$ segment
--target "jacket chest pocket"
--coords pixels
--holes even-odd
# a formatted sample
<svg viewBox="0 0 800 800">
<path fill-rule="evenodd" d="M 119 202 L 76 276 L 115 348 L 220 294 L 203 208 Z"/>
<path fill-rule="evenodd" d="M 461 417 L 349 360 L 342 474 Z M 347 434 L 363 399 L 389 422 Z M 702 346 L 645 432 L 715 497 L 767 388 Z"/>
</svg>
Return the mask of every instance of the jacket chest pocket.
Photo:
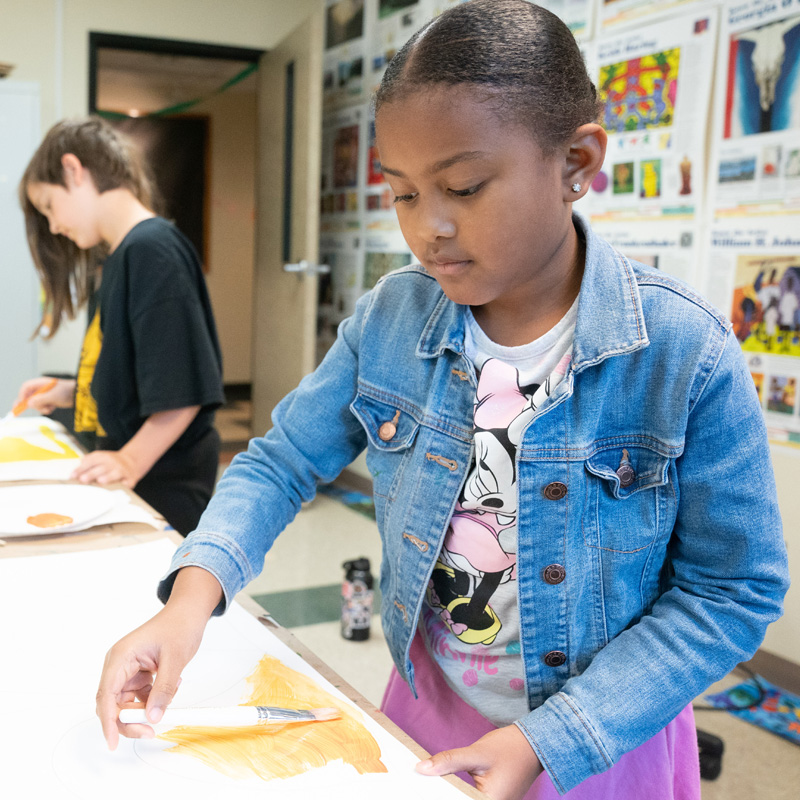
<svg viewBox="0 0 800 800">
<path fill-rule="evenodd" d="M 669 475 L 670 457 L 646 446 L 616 447 L 600 450 L 585 462 L 586 478 L 586 498 L 582 521 L 584 541 L 587 546 L 625 554 L 634 554 L 649 547 L 666 523 L 667 509 L 674 494 Z"/>
<path fill-rule="evenodd" d="M 412 415 L 389 402 L 382 401 L 359 393 L 350 408 L 363 427 L 368 437 L 367 465 L 373 480 L 373 490 L 376 497 L 376 513 L 381 513 L 384 501 L 393 499 L 405 468 L 410 458 L 419 427 L 419 423 Z"/>
</svg>

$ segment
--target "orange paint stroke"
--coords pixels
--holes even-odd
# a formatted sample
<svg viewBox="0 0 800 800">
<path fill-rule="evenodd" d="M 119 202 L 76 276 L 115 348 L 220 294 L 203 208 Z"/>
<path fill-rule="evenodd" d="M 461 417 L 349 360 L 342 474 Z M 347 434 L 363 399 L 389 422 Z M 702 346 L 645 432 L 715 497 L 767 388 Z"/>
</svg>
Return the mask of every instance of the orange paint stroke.
<svg viewBox="0 0 800 800">
<path fill-rule="evenodd" d="M 354 767 L 359 774 L 387 772 L 387 768 L 380 760 L 380 749 L 376 741 L 350 707 L 320 688 L 312 679 L 286 667 L 276 658 L 264 656 L 247 680 L 253 688 L 250 699 L 241 705 L 264 705 L 302 709 L 336 707 L 342 715 L 339 719 L 322 722 L 263 725 L 241 728 L 203 727 L 175 727 L 158 737 L 177 744 L 167 752 L 190 755 L 229 777 L 240 779 L 259 777 L 265 780 L 276 778 L 289 778 L 338 760 Z"/>
<path fill-rule="evenodd" d="M 54 513 L 41 513 L 27 518 L 27 523 L 33 526 L 42 528 L 57 527 L 72 523 L 74 518 Z"/>
<path fill-rule="evenodd" d="M 36 461 L 74 459 L 79 459 L 81 455 L 67 444 L 57 439 L 57 432 L 46 426 L 40 426 L 40 433 L 52 442 L 58 450 L 53 450 L 37 446 L 24 438 L 13 436 L 0 437 L 0 463 L 11 463 L 23 461 Z"/>
</svg>

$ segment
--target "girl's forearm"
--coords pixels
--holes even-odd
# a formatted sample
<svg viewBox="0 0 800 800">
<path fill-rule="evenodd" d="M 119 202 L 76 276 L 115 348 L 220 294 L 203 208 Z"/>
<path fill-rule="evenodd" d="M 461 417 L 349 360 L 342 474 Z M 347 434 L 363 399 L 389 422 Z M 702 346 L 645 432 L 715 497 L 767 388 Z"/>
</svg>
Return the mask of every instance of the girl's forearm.
<svg viewBox="0 0 800 800">
<path fill-rule="evenodd" d="M 180 609 L 182 614 L 188 614 L 192 619 L 200 621 L 204 624 L 210 619 L 212 613 L 219 604 L 223 596 L 223 590 L 218 580 L 212 573 L 201 567 L 195 566 L 188 566 L 179 570 L 176 576 L 172 590 L 167 604 L 171 610 Z"/>
<path fill-rule="evenodd" d="M 200 406 L 190 406 L 177 409 L 155 413 L 148 418 L 134 436 L 120 449 L 120 453 L 135 465 L 139 479 L 145 476 L 153 466 L 191 424 L 200 409 Z"/>
</svg>

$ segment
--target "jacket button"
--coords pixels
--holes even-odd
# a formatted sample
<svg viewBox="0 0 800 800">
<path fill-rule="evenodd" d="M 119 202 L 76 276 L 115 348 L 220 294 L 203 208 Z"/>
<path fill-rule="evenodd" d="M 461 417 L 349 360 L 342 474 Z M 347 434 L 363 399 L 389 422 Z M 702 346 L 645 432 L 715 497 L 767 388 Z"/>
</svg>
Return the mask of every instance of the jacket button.
<svg viewBox="0 0 800 800">
<path fill-rule="evenodd" d="M 635 471 L 628 463 L 624 463 L 615 471 L 620 481 L 620 486 L 624 488 L 629 486 L 635 481 Z"/>
<path fill-rule="evenodd" d="M 550 651 L 544 657 L 544 661 L 547 666 L 556 667 L 563 665 L 566 661 L 566 655 L 560 651 Z"/>
<path fill-rule="evenodd" d="M 543 577 L 546 583 L 553 585 L 561 583 L 565 579 L 566 571 L 562 565 L 558 564 L 552 564 L 543 569 Z"/>
<path fill-rule="evenodd" d="M 544 487 L 543 492 L 546 499 L 553 500 L 559 500 L 566 496 L 568 490 L 566 484 L 559 482 L 552 482 Z"/>
<path fill-rule="evenodd" d="M 395 436 L 397 429 L 395 423 L 388 421 L 381 424 L 378 430 L 378 436 L 383 441 L 390 441 Z"/>
</svg>

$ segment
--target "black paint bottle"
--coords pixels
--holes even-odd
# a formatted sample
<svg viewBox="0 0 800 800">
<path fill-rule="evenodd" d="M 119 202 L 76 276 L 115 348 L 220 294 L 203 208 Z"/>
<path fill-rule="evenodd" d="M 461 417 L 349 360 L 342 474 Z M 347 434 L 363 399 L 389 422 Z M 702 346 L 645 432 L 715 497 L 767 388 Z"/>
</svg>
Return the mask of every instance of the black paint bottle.
<svg viewBox="0 0 800 800">
<path fill-rule="evenodd" d="M 373 577 L 370 571 L 370 561 L 364 557 L 347 562 L 342 565 L 346 572 L 342 587 L 341 633 L 346 640 L 361 641 L 369 639 L 373 600 Z"/>
</svg>

